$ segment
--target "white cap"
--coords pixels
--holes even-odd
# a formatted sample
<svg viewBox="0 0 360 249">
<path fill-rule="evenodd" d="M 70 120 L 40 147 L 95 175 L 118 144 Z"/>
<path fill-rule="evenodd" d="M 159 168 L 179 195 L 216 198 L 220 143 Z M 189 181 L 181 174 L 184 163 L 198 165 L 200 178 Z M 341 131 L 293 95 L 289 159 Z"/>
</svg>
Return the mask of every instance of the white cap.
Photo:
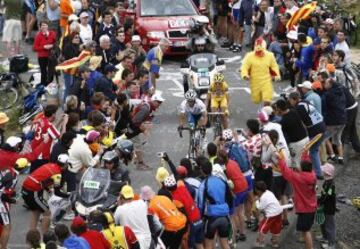
<svg viewBox="0 0 360 249">
<path fill-rule="evenodd" d="M 205 45 L 206 43 L 206 42 L 205 38 L 201 37 L 197 38 L 195 40 L 195 45 Z"/>
<path fill-rule="evenodd" d="M 297 85 L 297 87 L 303 88 L 311 90 L 312 88 L 312 83 L 309 81 L 305 81 L 301 84 Z"/>
<path fill-rule="evenodd" d="M 89 16 L 89 14 L 85 11 L 80 14 L 80 18 L 90 17 Z"/>
<path fill-rule="evenodd" d="M 196 16 L 195 19 L 196 21 L 200 23 L 207 24 L 209 23 L 209 18 L 207 16 L 201 15 L 200 16 Z"/>
<path fill-rule="evenodd" d="M 67 164 L 69 160 L 69 156 L 66 154 L 60 154 L 58 157 L 57 161 L 63 164 Z"/>
<path fill-rule="evenodd" d="M 151 97 L 152 102 L 153 101 L 163 102 L 166 100 L 160 95 L 162 94 L 156 93 Z"/>
<path fill-rule="evenodd" d="M 78 21 L 79 19 L 79 17 L 74 14 L 70 14 L 72 15 L 68 16 L 68 21 Z"/>
<path fill-rule="evenodd" d="M 334 20 L 330 18 L 327 18 L 325 21 L 326 24 L 330 24 L 333 25 L 334 24 Z"/>
<path fill-rule="evenodd" d="M 290 30 L 287 35 L 287 39 L 288 38 L 292 40 L 297 40 L 298 38 L 298 32 L 295 30 Z"/>
<path fill-rule="evenodd" d="M 139 35 L 133 35 L 132 38 L 131 42 L 141 42 L 141 39 Z"/>
<path fill-rule="evenodd" d="M 14 147 L 18 145 L 18 144 L 22 142 L 22 139 L 18 137 L 14 136 L 10 136 L 6 141 L 6 144 L 10 145 L 8 146 Z"/>
</svg>

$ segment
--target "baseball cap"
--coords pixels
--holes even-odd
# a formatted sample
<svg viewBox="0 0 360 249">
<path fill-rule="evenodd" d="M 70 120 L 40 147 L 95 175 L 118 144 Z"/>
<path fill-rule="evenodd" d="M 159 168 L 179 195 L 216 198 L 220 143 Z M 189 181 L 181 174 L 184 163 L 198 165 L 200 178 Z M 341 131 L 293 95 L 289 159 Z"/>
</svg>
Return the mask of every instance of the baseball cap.
<svg viewBox="0 0 360 249">
<path fill-rule="evenodd" d="M 335 169 L 333 165 L 329 163 L 325 163 L 325 164 L 321 166 L 321 170 L 324 174 L 325 181 L 326 180 L 334 179 L 333 178 L 335 173 Z"/>
<path fill-rule="evenodd" d="M 312 83 L 309 81 L 304 81 L 303 83 L 298 85 L 298 87 L 307 89 L 311 90 L 312 88 Z"/>
<path fill-rule="evenodd" d="M 155 177 L 158 182 L 160 183 L 164 182 L 165 179 L 170 175 L 166 168 L 162 167 L 159 167 L 157 170 Z"/>
<path fill-rule="evenodd" d="M 89 14 L 85 11 L 80 14 L 80 18 L 90 17 L 89 16 Z"/>
<path fill-rule="evenodd" d="M 110 72 L 115 72 L 119 70 L 112 64 L 107 64 L 109 65 L 106 65 L 104 69 L 104 73 L 106 74 Z"/>
<path fill-rule="evenodd" d="M 22 139 L 18 137 L 14 136 L 10 136 L 6 141 L 6 145 L 7 143 L 10 147 L 14 147 L 23 141 L 22 140 Z"/>
<path fill-rule="evenodd" d="M 79 17 L 74 14 L 70 14 L 72 15 L 68 16 L 68 20 L 69 22 L 72 21 L 78 21 L 79 19 Z"/>
<path fill-rule="evenodd" d="M 185 177 L 187 176 L 188 172 L 189 171 L 185 168 L 187 167 L 182 166 L 178 166 L 176 169 L 177 172 L 180 176 Z"/>
<path fill-rule="evenodd" d="M 151 97 L 152 102 L 153 101 L 163 102 L 166 100 L 160 95 L 162 94 L 156 93 Z"/>
<path fill-rule="evenodd" d="M 72 219 L 71 227 L 76 227 L 83 226 L 85 225 L 85 221 L 81 216 L 78 216 L 74 217 L 73 221 Z"/>
<path fill-rule="evenodd" d="M 145 200 L 146 201 L 151 200 L 155 195 L 155 193 L 150 186 L 145 186 L 141 188 L 141 193 L 140 195 L 141 199 Z"/>
<path fill-rule="evenodd" d="M 141 39 L 139 35 L 133 35 L 132 38 L 131 42 L 141 42 Z"/>
<path fill-rule="evenodd" d="M 334 24 L 334 20 L 331 18 L 327 18 L 325 21 L 326 25 L 327 24 L 333 25 Z"/>
<path fill-rule="evenodd" d="M 293 40 L 297 40 L 298 38 L 298 32 L 295 30 L 290 30 L 287 34 L 287 38 Z"/>
<path fill-rule="evenodd" d="M 258 114 L 258 118 L 260 122 L 264 123 L 269 121 L 269 115 L 264 111 L 260 111 Z"/>
<path fill-rule="evenodd" d="M 133 189 L 130 185 L 126 185 L 122 187 L 121 192 L 120 192 L 122 196 L 126 199 L 130 199 L 134 198 L 134 193 Z"/>
<path fill-rule="evenodd" d="M 4 124 L 8 122 L 9 121 L 9 117 L 5 114 L 7 113 L 1 112 L 0 113 L 0 124 Z"/>
<path fill-rule="evenodd" d="M 85 140 L 88 142 L 92 143 L 93 142 L 98 138 L 100 137 L 100 133 L 98 131 L 92 130 L 90 132 L 89 130 L 86 134 Z"/>
</svg>

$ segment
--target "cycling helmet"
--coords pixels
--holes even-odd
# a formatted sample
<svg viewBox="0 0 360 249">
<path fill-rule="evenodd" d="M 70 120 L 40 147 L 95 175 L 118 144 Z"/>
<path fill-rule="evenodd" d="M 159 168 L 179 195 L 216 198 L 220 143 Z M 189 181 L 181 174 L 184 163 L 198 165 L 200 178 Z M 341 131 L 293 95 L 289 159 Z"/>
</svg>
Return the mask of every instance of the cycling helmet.
<svg viewBox="0 0 360 249">
<path fill-rule="evenodd" d="M 352 199 L 352 202 L 353 206 L 357 208 L 358 209 L 360 209 L 360 197 L 356 197 Z"/>
<path fill-rule="evenodd" d="M 224 75 L 221 73 L 216 73 L 214 76 L 214 81 L 217 82 L 223 82 L 224 80 Z"/>
<path fill-rule="evenodd" d="M 197 95 L 196 91 L 195 91 L 192 89 L 191 89 L 187 91 L 184 96 L 186 100 L 190 100 L 194 101 L 196 99 Z"/>
<path fill-rule="evenodd" d="M 112 163 L 116 164 L 119 158 L 118 157 L 118 156 L 115 151 L 111 150 L 113 151 L 108 151 L 103 155 L 102 160 L 107 163 Z"/>
<path fill-rule="evenodd" d="M 129 140 L 120 140 L 117 142 L 117 146 L 116 146 L 119 151 L 120 151 L 125 155 L 131 155 L 133 153 L 134 147 L 133 142 L 132 142 Z"/>
<path fill-rule="evenodd" d="M 224 130 L 223 131 L 222 136 L 225 140 L 226 141 L 231 141 L 233 138 L 233 133 L 231 129 L 226 129 Z"/>
</svg>

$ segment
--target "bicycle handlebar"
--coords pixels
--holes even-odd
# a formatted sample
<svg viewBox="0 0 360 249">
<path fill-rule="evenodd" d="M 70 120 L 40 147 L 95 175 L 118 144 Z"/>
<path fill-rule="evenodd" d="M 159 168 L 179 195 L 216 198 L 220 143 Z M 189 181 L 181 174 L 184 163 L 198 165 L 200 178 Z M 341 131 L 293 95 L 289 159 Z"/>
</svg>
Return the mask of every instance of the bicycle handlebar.
<svg viewBox="0 0 360 249">
<path fill-rule="evenodd" d="M 225 115 L 225 112 L 209 112 L 206 114 L 211 115 Z"/>
<path fill-rule="evenodd" d="M 205 130 L 205 127 L 178 127 L 179 136 L 182 138 L 182 132 L 183 130 L 196 131 L 198 130 L 201 131 Z"/>
</svg>

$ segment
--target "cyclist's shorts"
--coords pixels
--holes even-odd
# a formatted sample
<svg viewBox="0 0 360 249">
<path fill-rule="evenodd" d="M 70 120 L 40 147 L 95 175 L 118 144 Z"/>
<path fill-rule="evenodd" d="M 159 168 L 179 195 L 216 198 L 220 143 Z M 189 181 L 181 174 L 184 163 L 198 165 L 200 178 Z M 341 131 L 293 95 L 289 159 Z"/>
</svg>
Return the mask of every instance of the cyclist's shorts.
<svg viewBox="0 0 360 249">
<path fill-rule="evenodd" d="M 227 110 L 228 108 L 227 98 L 225 96 L 220 98 L 212 97 L 211 100 L 211 107 L 212 109 L 216 109 L 220 107 L 220 108 L 225 109 Z"/>
<path fill-rule="evenodd" d="M 190 113 L 188 113 L 187 116 L 188 122 L 189 124 L 193 124 L 194 126 L 195 127 L 196 127 L 198 122 L 202 116 L 202 114 L 195 114 L 197 115 Z"/>
<path fill-rule="evenodd" d="M 22 195 L 24 202 L 28 207 L 31 210 L 43 212 L 45 212 L 49 210 L 49 207 L 46 200 L 44 199 L 43 194 L 43 190 L 37 192 L 29 191 L 23 188 L 22 191 Z"/>
<path fill-rule="evenodd" d="M 227 217 L 206 217 L 204 226 L 205 230 L 205 237 L 208 239 L 214 239 L 216 233 L 221 238 L 226 238 L 229 236 L 231 224 L 229 218 Z"/>
</svg>

